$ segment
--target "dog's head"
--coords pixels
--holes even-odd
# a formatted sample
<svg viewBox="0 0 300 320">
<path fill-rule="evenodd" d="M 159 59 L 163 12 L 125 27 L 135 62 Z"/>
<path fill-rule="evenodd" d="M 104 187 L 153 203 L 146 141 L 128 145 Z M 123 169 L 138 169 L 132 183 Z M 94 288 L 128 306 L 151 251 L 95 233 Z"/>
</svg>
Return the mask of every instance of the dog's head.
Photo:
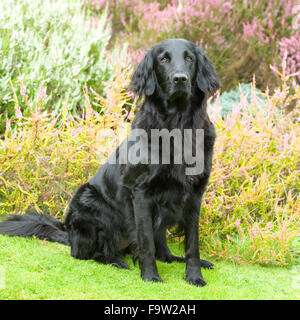
<svg viewBox="0 0 300 320">
<path fill-rule="evenodd" d="M 197 88 L 201 93 L 209 92 L 213 95 L 219 87 L 219 81 L 214 66 L 206 56 L 203 50 L 191 42 L 183 39 L 168 39 L 156 45 L 151 49 L 147 53 L 134 72 L 131 83 L 132 90 L 140 96 L 145 95 L 149 97 L 155 94 L 155 92 L 162 92 L 170 103 L 179 99 L 187 99 L 194 93 Z"/>
</svg>

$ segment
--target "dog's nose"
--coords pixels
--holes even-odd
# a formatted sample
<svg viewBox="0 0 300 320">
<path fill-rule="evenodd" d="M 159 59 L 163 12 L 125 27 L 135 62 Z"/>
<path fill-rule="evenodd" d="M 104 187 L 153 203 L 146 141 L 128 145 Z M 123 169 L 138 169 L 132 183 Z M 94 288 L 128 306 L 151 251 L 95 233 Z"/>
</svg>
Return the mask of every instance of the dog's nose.
<svg viewBox="0 0 300 320">
<path fill-rule="evenodd" d="M 173 83 L 176 84 L 183 84 L 188 80 L 188 76 L 186 74 L 182 73 L 176 73 L 175 75 L 174 73 L 173 79 Z"/>
</svg>

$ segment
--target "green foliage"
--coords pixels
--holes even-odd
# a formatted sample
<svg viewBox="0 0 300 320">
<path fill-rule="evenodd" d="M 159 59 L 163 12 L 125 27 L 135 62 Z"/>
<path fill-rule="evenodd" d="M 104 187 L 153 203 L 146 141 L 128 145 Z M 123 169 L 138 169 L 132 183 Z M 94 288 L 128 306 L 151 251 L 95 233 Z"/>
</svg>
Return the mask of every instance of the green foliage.
<svg viewBox="0 0 300 320">
<path fill-rule="evenodd" d="M 208 109 L 216 125 L 218 136 L 215 149 L 214 168 L 204 202 L 200 224 L 200 240 L 213 256 L 230 258 L 239 263 L 287 264 L 298 261 L 300 256 L 299 237 L 300 200 L 299 147 L 300 129 L 295 119 L 299 118 L 300 96 L 300 88 L 295 84 L 295 94 L 290 94 L 286 83 L 290 76 L 274 68 L 281 75 L 282 83 L 272 95 L 265 93 L 265 102 L 258 98 L 255 89 L 255 82 L 251 87 L 251 104 L 241 92 L 240 101 L 224 119 L 218 118 L 222 108 L 220 98 L 213 107 Z M 295 102 L 296 108 L 290 114 L 279 113 L 280 107 L 284 110 L 291 101 Z"/>
<path fill-rule="evenodd" d="M 40 99 L 37 103 L 24 95 L 20 99 L 14 94 L 14 106 L 16 117 L 6 121 L 6 129 L 3 139 L 0 139 L 0 214 L 16 211 L 23 213 L 27 207 L 34 207 L 38 212 L 45 211 L 55 216 L 61 217 L 72 195 L 77 187 L 85 182 L 93 175 L 104 160 L 102 155 L 104 150 L 106 155 L 113 150 L 113 146 L 108 146 L 104 129 L 117 129 L 121 140 L 127 135 L 129 123 L 124 122 L 124 117 L 131 119 L 130 115 L 123 113 L 124 108 L 129 106 L 133 109 L 130 93 L 125 92 L 125 88 L 129 83 L 130 72 L 126 69 L 126 65 L 117 64 L 110 66 L 116 74 L 114 81 L 106 82 L 106 98 L 91 89 L 91 99 L 87 88 L 84 88 L 84 115 L 75 118 L 68 114 L 69 107 L 66 100 L 63 104 L 61 114 L 53 119 L 51 114 L 42 112 L 46 99 Z M 101 115 L 92 109 L 91 105 L 95 105 L 102 110 Z M 26 116 L 21 112 L 22 106 L 26 106 L 28 111 Z M 13 86 L 12 91 L 17 91 Z M 60 125 L 56 124 L 60 120 Z"/>
<path fill-rule="evenodd" d="M 19 98 L 21 94 L 26 95 L 31 101 L 38 102 L 40 95 L 44 95 L 43 90 L 46 91 L 45 102 L 45 107 L 54 116 L 61 113 L 63 103 L 67 98 L 68 111 L 74 115 L 83 111 L 84 104 L 83 87 L 86 84 L 101 92 L 104 88 L 103 81 L 107 81 L 112 75 L 112 71 L 105 57 L 105 50 L 110 38 L 110 31 L 106 24 L 106 13 L 102 11 L 98 20 L 91 26 L 89 13 L 83 9 L 81 1 L 65 0 L 55 0 L 35 1 L 25 0 L 19 1 L 2 0 L 0 4 L 0 109 L 0 133 L 4 130 L 6 116 L 11 117 L 14 113 L 14 98 L 11 84 L 17 87 L 16 94 Z M 30 113 L 26 105 L 23 110 L 25 114 Z M 19 85 L 21 80 L 26 84 L 26 88 Z M 38 90 L 43 79 L 44 83 L 42 90 Z M 22 80 L 18 74 L 22 74 Z"/>
<path fill-rule="evenodd" d="M 225 117 L 228 114 L 232 112 L 232 108 L 240 103 L 242 95 L 246 98 L 249 105 L 251 107 L 252 103 L 251 105 L 252 91 L 251 85 L 250 83 L 248 84 L 241 84 L 237 87 L 227 92 L 224 92 L 219 96 L 221 108 L 221 117 Z M 260 104 L 259 102 L 259 107 L 262 108 L 263 104 L 267 101 L 262 93 L 259 89 L 255 88 L 255 97 L 256 101 L 262 100 Z M 210 107 L 214 108 L 216 104 L 216 100 L 212 103 L 211 103 Z M 253 109 L 252 111 L 251 109 L 247 111 L 253 113 Z"/>
</svg>

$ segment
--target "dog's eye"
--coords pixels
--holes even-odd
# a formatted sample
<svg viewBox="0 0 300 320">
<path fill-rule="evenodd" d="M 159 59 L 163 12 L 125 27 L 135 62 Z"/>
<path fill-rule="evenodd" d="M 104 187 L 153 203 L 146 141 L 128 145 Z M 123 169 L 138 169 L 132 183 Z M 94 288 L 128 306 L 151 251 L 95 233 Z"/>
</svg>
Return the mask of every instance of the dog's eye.
<svg viewBox="0 0 300 320">
<path fill-rule="evenodd" d="M 169 59 L 167 57 L 163 57 L 162 59 L 161 57 L 161 62 L 169 62 Z"/>
<path fill-rule="evenodd" d="M 192 60 L 193 59 L 189 56 L 186 56 L 185 59 L 186 61 L 191 62 Z"/>
</svg>

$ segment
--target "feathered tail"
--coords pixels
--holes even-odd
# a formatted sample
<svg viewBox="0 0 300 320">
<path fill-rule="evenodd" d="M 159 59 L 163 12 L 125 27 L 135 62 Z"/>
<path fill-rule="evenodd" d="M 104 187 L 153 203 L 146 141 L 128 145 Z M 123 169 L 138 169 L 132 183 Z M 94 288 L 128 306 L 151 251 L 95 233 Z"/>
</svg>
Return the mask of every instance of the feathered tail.
<svg viewBox="0 0 300 320">
<path fill-rule="evenodd" d="M 57 242 L 67 245 L 70 245 L 68 239 L 68 235 L 65 228 L 64 224 L 58 220 L 51 217 L 46 217 L 37 213 L 33 211 L 28 211 L 28 213 L 24 215 L 12 215 L 6 220 L 0 223 L 0 234 L 8 235 L 13 236 L 28 237 L 35 236 L 38 238 L 43 240 L 46 239 L 50 241 Z"/>
</svg>

